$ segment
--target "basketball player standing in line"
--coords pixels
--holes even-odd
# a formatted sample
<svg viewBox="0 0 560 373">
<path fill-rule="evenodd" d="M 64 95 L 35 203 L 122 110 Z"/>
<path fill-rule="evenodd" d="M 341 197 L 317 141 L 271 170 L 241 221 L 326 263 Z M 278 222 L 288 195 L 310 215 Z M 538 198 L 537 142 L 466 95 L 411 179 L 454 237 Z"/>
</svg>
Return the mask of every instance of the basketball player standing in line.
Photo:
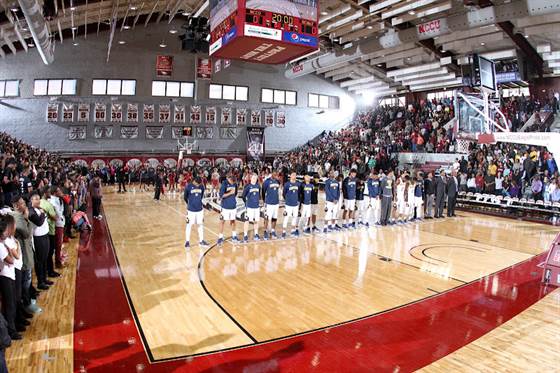
<svg viewBox="0 0 560 373">
<path fill-rule="evenodd" d="M 291 235 L 295 237 L 299 236 L 299 232 L 297 226 L 297 221 L 299 212 L 300 196 L 300 184 L 297 180 L 297 175 L 295 171 L 290 172 L 290 177 L 289 181 L 284 184 L 283 191 L 283 195 L 285 202 L 285 208 L 283 224 L 283 230 L 282 239 L 286 238 L 286 231 L 290 217 L 292 220 L 292 228 Z"/>
<path fill-rule="evenodd" d="M 224 241 L 224 234 L 223 236 L 225 222 L 229 220 L 232 232 L 232 242 L 235 243 L 239 242 L 237 237 L 236 228 L 236 210 L 237 204 L 236 199 L 238 188 L 237 190 L 237 185 L 232 174 L 228 174 L 227 178 L 223 182 L 220 189 L 221 207 L 221 212 L 220 231 L 219 238 L 217 243 L 221 245 Z"/>
<path fill-rule="evenodd" d="M 257 174 L 253 173 L 250 178 L 250 182 L 244 188 L 242 196 L 246 206 L 246 217 L 244 225 L 244 233 L 243 242 L 248 243 L 248 234 L 249 224 L 252 223 L 254 228 L 254 240 L 259 242 L 260 238 L 258 232 L 259 228 L 260 214 L 260 194 L 261 190 L 258 182 L 258 178 Z"/>
<path fill-rule="evenodd" d="M 280 183 L 278 180 L 278 172 L 273 172 L 271 177 L 267 178 L 264 183 L 262 189 L 263 197 L 265 205 L 265 215 L 268 221 L 267 227 L 264 233 L 264 239 L 268 240 L 270 234 L 270 239 L 277 238 L 275 230 L 278 216 L 279 200 L 279 195 Z"/>
<path fill-rule="evenodd" d="M 204 239 L 204 228 L 203 230 L 204 218 L 203 205 L 202 201 L 205 189 L 201 182 L 201 178 L 197 177 L 192 182 L 186 186 L 184 193 L 184 199 L 187 205 L 187 210 L 186 241 L 185 248 L 190 248 L 190 239 L 192 226 L 197 224 L 199 242 L 200 246 L 205 247 L 209 245 Z"/>
</svg>

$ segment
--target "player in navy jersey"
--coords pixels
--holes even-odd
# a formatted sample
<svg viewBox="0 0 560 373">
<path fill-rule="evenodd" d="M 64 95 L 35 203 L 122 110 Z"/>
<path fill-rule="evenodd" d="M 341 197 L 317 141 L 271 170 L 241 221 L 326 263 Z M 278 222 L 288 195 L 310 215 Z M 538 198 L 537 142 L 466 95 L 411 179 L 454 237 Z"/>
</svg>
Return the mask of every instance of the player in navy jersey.
<svg viewBox="0 0 560 373">
<path fill-rule="evenodd" d="M 275 230 L 278 217 L 279 199 L 280 183 L 278 179 L 278 172 L 273 172 L 271 177 L 266 179 L 263 184 L 262 190 L 265 207 L 265 215 L 267 219 L 268 223 L 264 233 L 264 238 L 268 239 L 270 234 L 270 238 L 277 238 Z"/>
<path fill-rule="evenodd" d="M 380 182 L 379 177 L 376 171 L 372 170 L 371 174 L 367 181 L 367 185 L 368 197 L 367 196 L 368 204 L 367 221 L 366 226 L 369 226 L 369 221 L 372 221 L 372 224 L 380 225 L 381 198 Z"/>
<path fill-rule="evenodd" d="M 312 198 L 313 194 L 314 186 L 311 182 L 311 176 L 308 174 L 304 176 L 304 182 L 300 186 L 300 199 L 301 203 L 300 212 L 301 219 L 304 225 L 304 230 L 302 231 L 306 234 L 310 234 L 311 232 L 310 224 L 312 212 Z"/>
<path fill-rule="evenodd" d="M 357 173 L 355 169 L 352 169 L 348 177 L 343 180 L 342 187 L 344 202 L 344 209 L 342 218 L 343 220 L 343 228 L 355 228 L 354 218 L 356 206 L 356 199 L 357 179 L 356 177 Z"/>
<path fill-rule="evenodd" d="M 259 242 L 260 238 L 258 232 L 259 228 L 260 214 L 260 197 L 261 189 L 258 180 L 258 175 L 253 173 L 250 178 L 250 184 L 245 185 L 242 196 L 246 206 L 246 217 L 244 225 L 244 234 L 243 241 L 244 243 L 248 242 L 248 235 L 249 223 L 253 223 L 254 231 L 254 240 Z"/>
<path fill-rule="evenodd" d="M 297 228 L 297 223 L 299 211 L 300 199 L 300 184 L 297 180 L 297 175 L 295 171 L 290 172 L 290 177 L 289 181 L 284 184 L 283 191 L 283 195 L 285 202 L 285 208 L 283 224 L 283 231 L 282 238 L 286 238 L 286 231 L 290 217 L 292 220 L 292 236 L 299 236 L 299 232 Z"/>
<path fill-rule="evenodd" d="M 323 230 L 324 234 L 330 231 L 335 228 L 338 212 L 338 203 L 340 196 L 340 184 L 335 178 L 333 170 L 330 170 L 328 176 L 329 176 L 325 183 L 325 196 L 326 202 L 325 213 L 325 224 Z"/>
<path fill-rule="evenodd" d="M 229 220 L 232 232 L 232 242 L 235 243 L 239 242 L 236 231 L 236 209 L 237 203 L 236 199 L 238 187 L 234 177 L 232 174 L 228 174 L 227 178 L 223 182 L 220 189 L 221 207 L 221 212 L 220 231 L 219 238 L 217 243 L 221 245 L 224 241 L 224 234 L 223 236 L 225 222 Z"/>
<path fill-rule="evenodd" d="M 205 188 L 201 183 L 201 179 L 197 177 L 193 180 L 194 181 L 186 186 L 184 193 L 184 199 L 187 205 L 187 212 L 186 239 L 185 247 L 190 248 L 190 238 L 192 226 L 196 224 L 198 228 L 198 237 L 200 246 L 208 246 L 208 243 L 204 239 L 204 229 L 203 225 L 204 223 L 203 200 Z"/>
</svg>

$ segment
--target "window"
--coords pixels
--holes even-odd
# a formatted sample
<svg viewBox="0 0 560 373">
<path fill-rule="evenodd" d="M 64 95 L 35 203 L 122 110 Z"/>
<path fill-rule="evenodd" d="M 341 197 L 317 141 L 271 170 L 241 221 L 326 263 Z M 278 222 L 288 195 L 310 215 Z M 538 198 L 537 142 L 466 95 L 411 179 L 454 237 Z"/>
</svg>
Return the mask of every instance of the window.
<svg viewBox="0 0 560 373">
<path fill-rule="evenodd" d="M 331 96 L 308 93 L 308 107 L 327 109 L 339 109 L 339 98 L 335 96 Z"/>
<path fill-rule="evenodd" d="M 19 80 L 4 80 L 0 81 L 0 97 L 18 97 L 19 95 Z"/>
<path fill-rule="evenodd" d="M 44 96 L 77 95 L 77 79 L 40 79 L 34 81 L 34 96 Z"/>
<path fill-rule="evenodd" d="M 242 86 L 237 86 L 214 84 L 210 84 L 209 89 L 209 98 L 212 99 L 235 100 L 238 101 L 248 101 L 248 87 Z"/>
<path fill-rule="evenodd" d="M 297 95 L 295 91 L 289 91 L 272 89 L 262 88 L 261 91 L 261 102 L 266 103 L 272 103 L 286 105 L 296 105 L 297 99 Z"/>
<path fill-rule="evenodd" d="M 94 79 L 92 85 L 92 95 L 103 95 L 126 96 L 131 96 L 135 95 L 136 85 L 136 80 L 129 80 L 111 79 L 107 80 L 103 79 Z"/>
<path fill-rule="evenodd" d="M 152 81 L 152 96 L 165 97 L 194 97 L 194 83 L 190 82 L 164 81 Z"/>
<path fill-rule="evenodd" d="M 394 107 L 398 106 L 400 107 L 404 107 L 406 101 L 404 96 L 400 96 L 398 97 L 390 97 L 382 99 L 379 101 L 379 105 L 384 106 L 389 106 Z"/>
<path fill-rule="evenodd" d="M 518 88 L 504 89 L 502 91 L 503 97 L 509 97 L 522 96 L 520 95 L 526 96 L 524 97 L 530 96 L 529 88 L 527 87 L 522 87 Z"/>
<path fill-rule="evenodd" d="M 427 99 L 431 101 L 432 100 L 434 99 L 438 100 L 446 98 L 453 98 L 454 96 L 455 91 L 453 90 L 443 90 L 445 91 L 433 92 L 427 94 Z"/>
</svg>

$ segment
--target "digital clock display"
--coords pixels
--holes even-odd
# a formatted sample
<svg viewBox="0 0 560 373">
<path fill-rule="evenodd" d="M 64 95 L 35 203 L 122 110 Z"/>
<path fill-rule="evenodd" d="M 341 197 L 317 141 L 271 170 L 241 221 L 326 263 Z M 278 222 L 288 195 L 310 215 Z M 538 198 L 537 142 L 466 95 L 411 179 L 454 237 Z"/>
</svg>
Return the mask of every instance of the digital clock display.
<svg viewBox="0 0 560 373">
<path fill-rule="evenodd" d="M 317 26 L 316 22 L 299 18 L 289 15 L 285 15 L 268 11 L 257 10 L 251 9 L 247 9 L 246 12 L 245 22 L 248 24 L 277 29 L 288 32 L 293 32 L 315 36 L 317 35 Z"/>
</svg>

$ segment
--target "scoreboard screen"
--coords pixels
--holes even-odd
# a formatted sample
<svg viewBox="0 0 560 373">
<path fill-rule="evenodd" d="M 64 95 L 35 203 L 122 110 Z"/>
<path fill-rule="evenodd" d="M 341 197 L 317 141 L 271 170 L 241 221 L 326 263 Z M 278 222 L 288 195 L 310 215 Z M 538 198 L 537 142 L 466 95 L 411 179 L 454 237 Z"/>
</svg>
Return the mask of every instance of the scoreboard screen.
<svg viewBox="0 0 560 373">
<path fill-rule="evenodd" d="M 289 15 L 281 14 L 268 11 L 248 9 L 246 9 L 245 23 L 264 27 L 277 29 L 288 32 L 294 32 L 312 36 L 316 36 L 318 31 L 316 22 L 299 18 Z"/>
</svg>

